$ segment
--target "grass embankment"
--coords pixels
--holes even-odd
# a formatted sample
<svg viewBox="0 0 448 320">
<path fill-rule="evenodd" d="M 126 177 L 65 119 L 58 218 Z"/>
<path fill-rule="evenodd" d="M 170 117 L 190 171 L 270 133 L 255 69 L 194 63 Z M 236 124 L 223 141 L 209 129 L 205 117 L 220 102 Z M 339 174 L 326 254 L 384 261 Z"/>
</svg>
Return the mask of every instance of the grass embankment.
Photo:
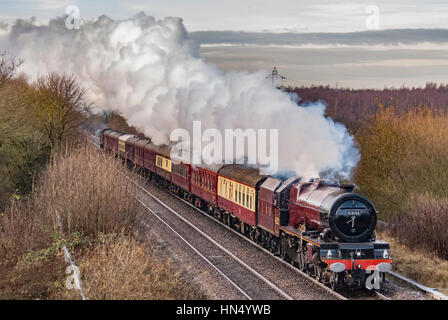
<svg viewBox="0 0 448 320">
<path fill-rule="evenodd" d="M 396 237 L 387 232 L 378 232 L 377 234 L 378 238 L 386 241 L 390 244 L 393 261 L 393 270 L 409 278 L 417 281 L 429 287 L 440 289 L 443 294 L 448 295 L 448 261 L 435 256 L 431 251 L 428 251 L 406 245 L 398 241 Z"/>
<path fill-rule="evenodd" d="M 89 149 L 80 148 L 67 154 L 56 156 L 49 167 L 43 174 L 32 195 L 27 199 L 15 200 L 0 217 L 0 299 L 65 299 L 80 298 L 78 293 L 65 287 L 66 276 L 62 249 L 64 245 L 68 247 L 80 269 L 85 294 L 91 299 L 196 299 L 206 297 L 199 288 L 173 268 L 170 261 L 157 257 L 151 247 L 135 239 L 135 229 L 137 206 L 136 200 L 131 196 L 137 192 L 135 185 L 123 179 L 115 170 L 124 170 L 119 161 Z M 57 214 L 61 218 L 58 224 Z"/>
<path fill-rule="evenodd" d="M 393 109 L 383 110 L 372 119 L 366 122 L 363 128 L 358 131 L 356 137 L 361 147 L 362 160 L 356 174 L 356 182 L 360 187 L 361 191 L 373 201 L 380 212 L 379 218 L 389 222 L 389 228 L 382 234 L 391 244 L 394 261 L 394 268 L 409 277 L 432 287 L 448 288 L 448 280 L 448 205 L 448 119 L 446 115 L 431 112 L 423 108 L 417 111 L 397 116 Z"/>
</svg>

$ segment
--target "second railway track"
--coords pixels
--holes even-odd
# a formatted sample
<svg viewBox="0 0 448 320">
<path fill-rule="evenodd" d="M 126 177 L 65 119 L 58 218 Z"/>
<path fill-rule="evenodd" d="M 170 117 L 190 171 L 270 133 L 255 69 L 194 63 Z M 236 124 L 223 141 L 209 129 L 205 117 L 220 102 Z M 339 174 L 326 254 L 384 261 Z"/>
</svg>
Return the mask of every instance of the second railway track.
<svg viewBox="0 0 448 320">
<path fill-rule="evenodd" d="M 163 230 L 177 237 L 188 249 L 193 251 L 198 260 L 202 260 L 233 288 L 238 298 L 253 300 L 267 300 L 284 299 L 289 300 L 328 299 L 338 299 L 347 300 L 344 296 L 340 295 L 311 278 L 301 275 L 300 271 L 243 237 L 234 237 L 231 229 L 208 216 L 195 207 L 190 206 L 188 202 L 181 202 L 176 200 L 182 200 L 166 192 L 167 197 L 163 201 L 159 199 L 160 193 L 156 196 L 152 192 L 158 189 L 156 185 L 146 185 L 145 187 L 134 181 L 140 190 L 138 201 L 154 218 L 151 223 L 157 222 L 162 225 Z M 194 213 L 178 206 L 188 205 L 188 209 L 195 209 Z M 176 201 L 166 205 L 170 198 Z M 148 191 L 148 186 L 155 189 Z M 198 216 L 197 211 L 203 213 Z"/>
</svg>

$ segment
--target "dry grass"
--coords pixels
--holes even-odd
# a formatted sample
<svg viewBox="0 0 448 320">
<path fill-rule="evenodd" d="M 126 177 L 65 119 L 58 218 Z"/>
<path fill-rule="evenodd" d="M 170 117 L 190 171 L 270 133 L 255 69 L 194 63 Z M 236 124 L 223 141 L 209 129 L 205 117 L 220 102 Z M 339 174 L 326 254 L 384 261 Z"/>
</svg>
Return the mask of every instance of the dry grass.
<svg viewBox="0 0 448 320">
<path fill-rule="evenodd" d="M 2 276 L 0 282 L 0 297 L 5 298 L 32 298 L 47 299 L 54 296 L 53 288 L 55 281 L 59 277 L 65 278 L 65 265 L 61 253 L 62 245 L 79 246 L 88 244 L 101 234 L 108 233 L 131 232 L 135 220 L 136 202 L 131 194 L 137 190 L 132 185 L 128 185 L 125 181 L 115 170 L 123 170 L 120 161 L 104 156 L 89 147 L 75 150 L 55 157 L 52 163 L 43 174 L 31 197 L 14 200 L 6 210 L 0 214 L 0 272 Z M 72 242 L 75 234 L 88 240 Z M 56 214 L 60 214 L 63 233 L 61 234 Z"/>
<path fill-rule="evenodd" d="M 171 263 L 150 253 L 151 248 L 133 239 L 137 208 L 137 203 L 134 197 L 137 191 L 135 185 L 123 178 L 117 171 L 125 171 L 120 161 L 100 153 L 87 146 L 57 155 L 42 176 L 33 193 L 28 199 L 15 200 L 0 217 L 0 299 L 79 299 L 77 291 L 65 289 L 66 267 L 62 252 L 63 246 L 67 246 L 74 256 L 76 262 L 80 267 L 86 292 L 90 299 L 197 299 L 206 297 L 198 287 L 172 268 Z M 58 224 L 57 213 L 61 218 Z M 60 233 L 60 224 L 64 232 Z"/>
<path fill-rule="evenodd" d="M 438 256 L 444 259 L 448 259 L 448 198 L 438 199 L 431 196 L 418 194 L 411 197 L 406 203 L 405 210 L 392 218 L 394 234 L 399 241 L 411 247 L 424 249 L 434 253 Z"/>
<path fill-rule="evenodd" d="M 129 237 L 120 236 L 113 243 L 101 244 L 83 255 L 78 261 L 82 276 L 83 285 L 86 295 L 91 299 L 202 299 L 206 297 L 199 287 L 174 270 L 170 261 L 162 260 L 149 253 L 151 248 Z"/>
<path fill-rule="evenodd" d="M 59 214 L 62 225 L 63 231 L 68 234 L 75 232 L 80 232 L 86 236 L 95 237 L 102 233 L 117 233 L 131 230 L 135 221 L 136 209 L 136 203 L 135 196 L 137 191 L 136 186 L 119 174 L 124 169 L 120 162 L 88 146 L 85 148 L 76 150 L 65 155 L 60 155 L 55 158 L 47 171 L 42 178 L 42 182 L 38 187 L 39 196 L 36 205 L 40 210 L 45 211 L 53 218 L 53 225 L 56 231 L 59 223 L 56 218 Z"/>
<path fill-rule="evenodd" d="M 411 248 L 399 242 L 395 236 L 385 231 L 378 233 L 378 237 L 390 243 L 392 259 L 393 259 L 393 269 L 397 272 L 421 283 L 429 287 L 441 289 L 444 293 L 448 295 L 448 261 L 437 257 L 430 251 L 424 250 L 418 248 L 412 247 Z"/>
<path fill-rule="evenodd" d="M 42 215 L 34 206 L 34 200 L 22 200 L 20 201 L 14 200 L 6 211 L 0 214 L 0 274 L 4 269 L 15 265 L 22 255 L 30 251 L 37 250 L 40 248 L 49 246 L 51 242 L 51 235 L 53 231 L 50 223 L 51 219 L 46 215 Z"/>
</svg>

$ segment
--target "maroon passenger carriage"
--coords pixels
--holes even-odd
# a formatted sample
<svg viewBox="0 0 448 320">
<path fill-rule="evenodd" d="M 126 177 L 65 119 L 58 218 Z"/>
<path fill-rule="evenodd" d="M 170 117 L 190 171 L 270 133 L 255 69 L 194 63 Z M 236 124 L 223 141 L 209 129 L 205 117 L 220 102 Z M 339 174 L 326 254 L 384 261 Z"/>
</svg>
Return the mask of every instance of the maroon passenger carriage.
<svg viewBox="0 0 448 320">
<path fill-rule="evenodd" d="M 372 203 L 364 197 L 353 192 L 353 185 L 342 185 L 333 180 L 315 179 L 304 181 L 299 177 L 281 179 L 259 174 L 259 170 L 239 165 L 223 165 L 214 170 L 171 161 L 169 146 L 156 146 L 147 139 L 129 135 L 110 129 L 98 131 L 101 148 L 117 155 L 143 170 L 154 181 L 212 215 L 230 227 L 239 231 L 267 249 L 335 289 L 342 284 L 359 287 L 364 285 L 370 273 L 374 271 L 380 276 L 375 278 L 375 282 L 391 269 L 391 261 L 388 243 L 375 239 L 374 229 L 376 225 L 377 213 Z"/>
<path fill-rule="evenodd" d="M 218 170 L 217 189 L 217 206 L 216 210 L 224 215 L 226 220 L 233 227 L 237 228 L 243 233 L 248 234 L 254 239 L 257 224 L 257 217 L 256 213 L 257 205 L 257 192 L 260 184 L 266 177 L 259 174 L 258 169 L 247 168 L 240 165 L 231 164 L 223 166 Z"/>
</svg>

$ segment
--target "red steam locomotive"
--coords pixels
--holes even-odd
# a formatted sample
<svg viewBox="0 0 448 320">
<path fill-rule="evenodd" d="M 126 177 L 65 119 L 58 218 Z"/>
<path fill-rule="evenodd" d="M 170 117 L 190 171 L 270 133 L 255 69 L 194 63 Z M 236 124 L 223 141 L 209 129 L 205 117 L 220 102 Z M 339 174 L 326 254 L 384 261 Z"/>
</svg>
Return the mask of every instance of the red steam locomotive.
<svg viewBox="0 0 448 320">
<path fill-rule="evenodd" d="M 96 132 L 100 140 L 100 146 L 107 152 L 115 154 L 140 169 L 149 177 L 175 194 L 214 216 L 223 223 L 245 235 L 257 243 L 334 289 L 344 286 L 365 287 L 378 290 L 386 272 L 390 271 L 392 262 L 388 243 L 375 239 L 375 231 L 377 213 L 372 203 L 361 195 L 353 193 L 353 185 L 341 185 L 337 180 L 315 179 L 304 181 L 299 177 L 280 179 L 270 176 L 260 175 L 258 170 L 235 164 L 220 166 L 217 170 L 213 170 L 171 161 L 169 146 L 155 146 L 150 139 L 138 137 L 110 129 L 103 129 Z"/>
</svg>

